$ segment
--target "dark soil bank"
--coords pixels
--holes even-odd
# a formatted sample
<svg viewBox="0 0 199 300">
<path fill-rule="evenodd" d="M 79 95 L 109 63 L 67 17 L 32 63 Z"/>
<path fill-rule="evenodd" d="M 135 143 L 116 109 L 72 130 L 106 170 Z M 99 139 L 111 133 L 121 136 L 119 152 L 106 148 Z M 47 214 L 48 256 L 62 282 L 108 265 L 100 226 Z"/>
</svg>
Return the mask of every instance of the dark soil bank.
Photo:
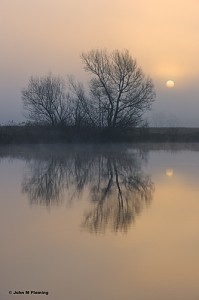
<svg viewBox="0 0 199 300">
<path fill-rule="evenodd" d="M 116 129 L 94 128 L 90 127 L 86 128 L 68 127 L 60 128 L 56 128 L 41 126 L 0 126 L 0 144 L 23 144 L 46 143 L 61 143 L 98 142 L 167 142 L 199 142 L 199 128 L 181 128 L 145 128 L 121 129 L 120 130 Z"/>
</svg>

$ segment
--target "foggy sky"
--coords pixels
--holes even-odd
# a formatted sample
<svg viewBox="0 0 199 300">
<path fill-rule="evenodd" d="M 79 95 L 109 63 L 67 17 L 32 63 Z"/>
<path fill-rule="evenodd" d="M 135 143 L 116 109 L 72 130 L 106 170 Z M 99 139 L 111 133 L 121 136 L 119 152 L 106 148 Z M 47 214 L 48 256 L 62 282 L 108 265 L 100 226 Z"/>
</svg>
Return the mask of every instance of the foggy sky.
<svg viewBox="0 0 199 300">
<path fill-rule="evenodd" d="M 128 49 L 133 57 L 137 59 L 138 65 L 142 67 L 144 73 L 152 77 L 156 88 L 157 98 L 148 117 L 151 124 L 163 126 L 167 125 L 190 126 L 199 126 L 199 37 L 199 0 L 169 0 L 165 1 L 159 0 L 59 0 L 0 0 L 0 7 L 0 112 L 0 123 L 12 121 L 19 122 L 23 120 L 23 110 L 21 98 L 21 89 L 26 87 L 30 76 L 42 76 L 50 72 L 56 75 L 66 76 L 72 73 L 77 79 L 84 80 L 85 74 L 82 69 L 80 55 L 82 51 L 88 51 L 94 48 L 106 48 L 110 51 L 114 49 Z M 175 80 L 175 89 L 166 89 L 165 82 L 170 79 Z"/>
</svg>

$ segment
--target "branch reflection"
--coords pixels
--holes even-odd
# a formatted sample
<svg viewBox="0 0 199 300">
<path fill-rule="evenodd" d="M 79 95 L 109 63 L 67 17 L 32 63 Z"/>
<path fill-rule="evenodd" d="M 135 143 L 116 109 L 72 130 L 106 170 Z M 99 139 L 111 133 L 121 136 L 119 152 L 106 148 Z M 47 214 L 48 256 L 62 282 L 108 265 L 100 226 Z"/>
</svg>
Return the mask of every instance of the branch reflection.
<svg viewBox="0 0 199 300">
<path fill-rule="evenodd" d="M 142 172 L 138 163 L 138 157 L 133 159 L 124 153 L 120 156 L 109 156 L 105 158 L 103 156 L 98 162 L 99 171 L 98 174 L 98 179 L 92 185 L 91 194 L 92 200 L 95 204 L 94 208 L 86 214 L 83 226 L 87 228 L 90 232 L 103 231 L 109 226 L 115 231 L 127 231 L 128 228 L 135 219 L 136 215 L 139 215 L 145 205 L 149 205 L 151 201 L 154 188 L 153 184 L 149 176 L 146 175 Z"/>
<path fill-rule="evenodd" d="M 105 146 L 100 149 L 96 149 L 87 147 L 58 149 L 54 152 L 46 153 L 28 161 L 28 172 L 24 178 L 22 185 L 22 192 L 28 195 L 31 204 L 37 204 L 49 206 L 55 204 L 59 204 L 65 199 L 68 201 L 73 201 L 78 198 L 81 198 L 86 188 L 87 189 L 92 209 L 86 213 L 82 226 L 91 232 L 104 232 L 107 227 L 111 227 L 113 231 L 127 231 L 129 226 L 135 221 L 136 216 L 140 214 L 144 207 L 150 204 L 153 195 L 154 187 L 150 177 L 143 172 L 142 168 L 142 164 L 148 153 L 137 150 L 129 153 L 128 148 L 114 147 L 107 150 Z"/>
<path fill-rule="evenodd" d="M 47 206 L 54 204 L 58 204 L 62 198 L 62 194 L 64 186 L 64 178 L 65 172 L 63 167 L 56 159 L 51 158 L 50 160 L 46 161 L 34 161 L 29 164 L 30 171 L 29 176 L 25 177 L 24 181 L 22 185 L 22 192 L 27 193 L 31 204 L 43 204 Z"/>
</svg>

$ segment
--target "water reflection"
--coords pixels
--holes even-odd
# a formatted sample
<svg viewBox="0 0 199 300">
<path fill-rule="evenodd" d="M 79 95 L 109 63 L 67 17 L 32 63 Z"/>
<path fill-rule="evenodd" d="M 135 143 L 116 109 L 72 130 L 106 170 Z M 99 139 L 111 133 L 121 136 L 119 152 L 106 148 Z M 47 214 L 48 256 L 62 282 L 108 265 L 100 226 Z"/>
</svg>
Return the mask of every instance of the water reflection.
<svg viewBox="0 0 199 300">
<path fill-rule="evenodd" d="M 1 250 L 0 263 L 0 299 L 14 299 L 8 293 L 9 289 L 25 291 L 31 289 L 49 291 L 48 300 L 61 299 L 108 299 L 112 300 L 129 299 L 149 300 L 166 299 L 198 299 L 199 261 L 198 257 L 199 247 L 199 184 L 199 144 L 193 147 L 186 145 L 186 149 L 179 145 L 165 151 L 160 145 L 152 145 L 143 145 L 145 152 L 131 145 L 122 147 L 108 146 L 93 148 L 89 146 L 82 147 L 76 146 L 51 146 L 47 148 L 35 146 L 27 147 L 0 147 L 1 188 L 0 215 L 1 224 L 0 229 Z M 116 230 L 128 230 L 128 234 L 111 234 L 109 229 Z M 92 232 L 107 232 L 106 236 L 99 234 L 87 234 L 88 230 Z M 152 205 L 146 215 L 146 205 L 151 203 L 153 197 Z M 154 194 L 151 179 L 154 181 L 156 190 Z M 65 209 L 68 202 L 72 204 L 67 210 Z M 139 221 L 137 215 L 142 211 Z M 137 226 L 132 226 L 134 219 Z"/>
<path fill-rule="evenodd" d="M 144 206 L 150 204 L 152 197 L 153 185 L 149 176 L 146 176 L 141 170 L 140 165 L 136 156 L 132 157 L 124 153 L 119 156 L 115 152 L 114 155 L 98 158 L 98 179 L 92 182 L 91 194 L 92 200 L 95 204 L 94 208 L 86 214 L 84 223 L 83 225 L 90 231 L 106 230 L 107 225 L 111 225 L 111 228 L 115 231 L 122 230 L 126 231 L 131 223 L 135 220 L 135 216 L 140 214 Z"/>
<path fill-rule="evenodd" d="M 108 227 L 115 231 L 127 231 L 128 227 L 134 222 L 136 216 L 140 214 L 143 208 L 151 203 L 154 187 L 151 178 L 142 171 L 142 164 L 148 153 L 140 150 L 128 151 L 127 147 L 112 146 L 88 147 L 68 147 L 64 146 L 60 147 L 41 148 L 34 151 L 34 149 L 18 152 L 20 156 L 24 157 L 27 161 L 27 169 L 22 184 L 22 192 L 27 195 L 31 204 L 38 204 L 47 206 L 58 205 L 65 199 L 69 202 L 81 198 L 86 189 L 88 195 L 88 199 L 92 204 L 92 209 L 85 214 L 82 226 L 91 232 L 104 231 Z"/>
<path fill-rule="evenodd" d="M 61 198 L 64 185 L 64 179 L 65 171 L 62 164 L 54 158 L 50 158 L 50 159 L 46 161 L 41 160 L 37 160 L 29 163 L 29 168 L 30 172 L 27 176 L 26 175 L 22 184 L 22 192 L 27 194 L 31 204 L 43 204 L 47 206 L 51 205 L 52 203 L 57 204 L 59 203 Z"/>
<path fill-rule="evenodd" d="M 174 172 L 172 168 L 168 168 L 167 170 L 166 168 L 166 176 L 171 177 L 173 176 Z"/>
</svg>

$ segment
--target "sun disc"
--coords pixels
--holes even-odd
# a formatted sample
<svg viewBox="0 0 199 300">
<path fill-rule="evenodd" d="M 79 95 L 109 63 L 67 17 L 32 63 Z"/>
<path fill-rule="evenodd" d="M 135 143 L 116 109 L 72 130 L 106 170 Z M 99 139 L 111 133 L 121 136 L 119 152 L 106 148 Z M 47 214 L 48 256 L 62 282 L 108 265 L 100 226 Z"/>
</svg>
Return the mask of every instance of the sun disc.
<svg viewBox="0 0 199 300">
<path fill-rule="evenodd" d="M 175 84 L 173 80 L 169 80 L 166 82 L 166 86 L 169 88 L 173 88 Z"/>
</svg>

